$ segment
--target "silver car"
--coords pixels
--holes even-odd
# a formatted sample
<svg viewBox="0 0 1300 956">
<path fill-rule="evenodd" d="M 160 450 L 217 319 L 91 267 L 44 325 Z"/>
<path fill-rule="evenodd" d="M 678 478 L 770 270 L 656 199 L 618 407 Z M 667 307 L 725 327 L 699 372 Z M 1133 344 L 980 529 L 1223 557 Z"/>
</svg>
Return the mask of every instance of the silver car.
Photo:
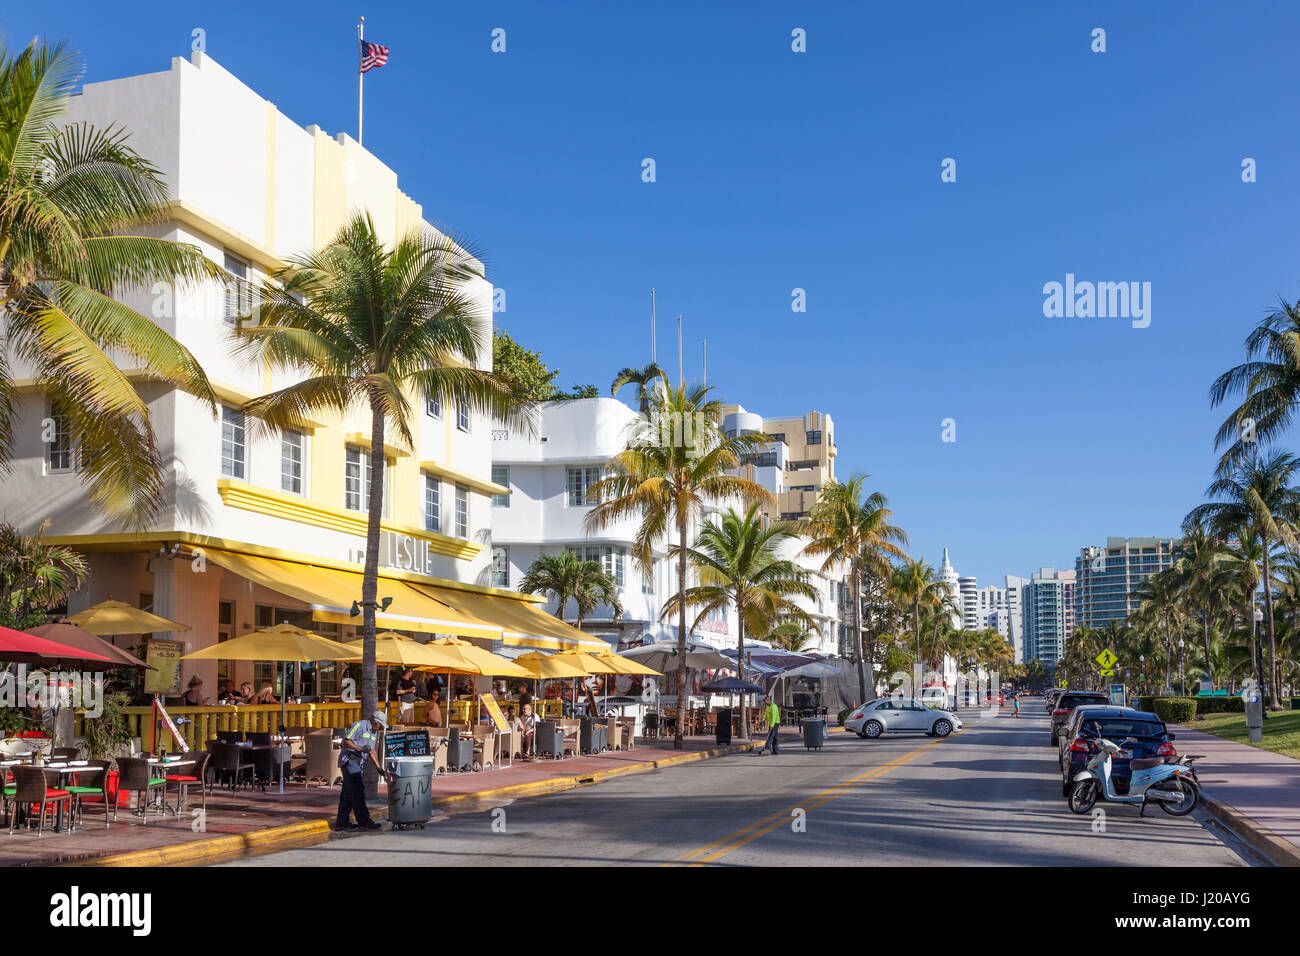
<svg viewBox="0 0 1300 956">
<path fill-rule="evenodd" d="M 950 711 L 929 708 L 918 700 L 905 698 L 879 698 L 854 709 L 845 722 L 844 727 L 864 738 L 876 738 L 886 733 L 923 733 L 929 736 L 946 737 L 955 731 L 960 731 L 963 726 L 959 717 Z"/>
</svg>

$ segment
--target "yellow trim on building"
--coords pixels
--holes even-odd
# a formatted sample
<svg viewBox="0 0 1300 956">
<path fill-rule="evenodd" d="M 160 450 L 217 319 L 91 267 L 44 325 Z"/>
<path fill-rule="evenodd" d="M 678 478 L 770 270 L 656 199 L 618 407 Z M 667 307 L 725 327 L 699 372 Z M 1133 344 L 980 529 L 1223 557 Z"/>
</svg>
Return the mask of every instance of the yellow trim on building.
<svg viewBox="0 0 1300 956">
<path fill-rule="evenodd" d="M 258 487 L 236 479 L 224 478 L 218 480 L 218 492 L 224 504 L 235 508 L 364 538 L 368 530 L 368 518 L 365 513 L 327 507 L 288 493 Z M 474 559 L 484 548 L 474 542 L 415 527 L 382 521 L 381 530 L 427 540 L 431 551 L 463 560 Z"/>
<path fill-rule="evenodd" d="M 255 263 L 267 272 L 275 272 L 287 266 L 285 261 L 276 255 L 272 249 L 250 237 L 235 230 L 185 200 L 173 200 L 169 205 L 174 220 L 182 225 L 206 235 L 237 254 Z"/>
<path fill-rule="evenodd" d="M 215 549 L 352 572 L 364 569 L 361 564 L 185 531 L 153 531 L 75 535 L 49 536 L 41 538 L 43 542 L 87 552 L 133 552 L 153 550 L 168 545 L 180 544 L 189 548 Z M 458 582 L 422 574 L 381 567 L 378 572 L 380 578 L 435 586 L 446 589 L 498 596 L 529 604 L 545 604 L 545 598 L 506 589 Z M 428 531 L 421 531 L 420 535 L 429 535 Z"/>
<path fill-rule="evenodd" d="M 344 435 L 344 443 L 369 449 L 373 446 L 371 436 L 360 432 L 351 432 Z M 389 458 L 412 457 L 410 450 L 384 442 L 383 448 L 385 456 Z"/>
<path fill-rule="evenodd" d="M 447 466 L 439 462 L 433 461 L 421 461 L 420 469 L 445 479 L 450 482 L 464 486 L 481 494 L 488 495 L 508 495 L 512 492 L 508 487 L 489 481 L 484 480 L 473 475 Z"/>
</svg>

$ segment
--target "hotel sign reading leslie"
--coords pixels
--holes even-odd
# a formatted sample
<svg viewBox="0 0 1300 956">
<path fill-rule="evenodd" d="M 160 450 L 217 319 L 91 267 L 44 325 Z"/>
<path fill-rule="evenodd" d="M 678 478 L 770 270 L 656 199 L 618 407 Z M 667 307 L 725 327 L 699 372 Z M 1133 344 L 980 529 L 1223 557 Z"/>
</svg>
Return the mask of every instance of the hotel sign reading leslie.
<svg viewBox="0 0 1300 956">
<path fill-rule="evenodd" d="M 399 570 L 432 575 L 434 571 L 429 540 L 407 535 L 381 531 L 379 543 L 379 566 Z"/>
</svg>

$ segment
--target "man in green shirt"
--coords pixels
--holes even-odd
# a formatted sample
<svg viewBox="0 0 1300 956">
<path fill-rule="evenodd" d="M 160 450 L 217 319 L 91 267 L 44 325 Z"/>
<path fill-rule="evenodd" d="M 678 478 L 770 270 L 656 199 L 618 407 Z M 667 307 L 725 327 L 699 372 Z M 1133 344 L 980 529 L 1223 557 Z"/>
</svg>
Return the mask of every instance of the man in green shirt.
<svg viewBox="0 0 1300 956">
<path fill-rule="evenodd" d="M 778 733 L 780 724 L 780 716 L 779 709 L 770 696 L 766 696 L 763 714 L 763 721 L 769 731 L 763 747 L 759 752 L 761 756 L 769 747 L 773 755 L 779 755 Z"/>
</svg>

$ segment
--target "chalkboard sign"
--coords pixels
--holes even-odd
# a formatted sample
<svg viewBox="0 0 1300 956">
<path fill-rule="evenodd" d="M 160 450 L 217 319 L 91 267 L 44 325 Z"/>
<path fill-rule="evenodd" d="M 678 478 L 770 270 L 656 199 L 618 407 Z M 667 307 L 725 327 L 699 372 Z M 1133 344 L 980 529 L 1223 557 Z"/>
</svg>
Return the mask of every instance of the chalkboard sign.
<svg viewBox="0 0 1300 956">
<path fill-rule="evenodd" d="M 393 731 L 385 734 L 385 757 L 426 756 L 430 755 L 430 740 L 428 731 L 420 730 L 416 731 Z"/>
</svg>

